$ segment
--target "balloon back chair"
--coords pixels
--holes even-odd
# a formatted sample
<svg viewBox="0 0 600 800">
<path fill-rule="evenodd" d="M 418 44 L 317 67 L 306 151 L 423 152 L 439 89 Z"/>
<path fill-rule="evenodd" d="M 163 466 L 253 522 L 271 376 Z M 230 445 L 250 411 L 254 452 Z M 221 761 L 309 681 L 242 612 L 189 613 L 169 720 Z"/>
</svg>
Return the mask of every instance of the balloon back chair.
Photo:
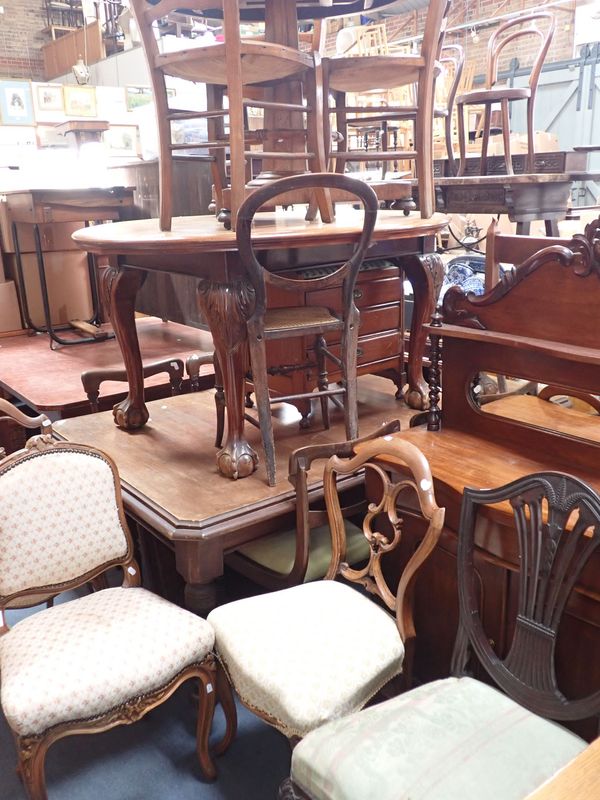
<svg viewBox="0 0 600 800">
<path fill-rule="evenodd" d="M 45 433 L 30 439 L 25 448 L 0 461 L 0 694 L 2 709 L 16 741 L 19 772 L 30 800 L 47 800 L 44 765 L 48 747 L 65 736 L 101 732 L 117 725 L 133 723 L 168 698 L 183 682 L 194 678 L 200 685 L 196 751 L 205 777 L 214 778 L 216 773 L 208 742 L 216 695 L 216 668 L 212 651 L 215 633 L 206 621 L 141 588 L 131 537 L 126 525 L 116 467 L 109 457 L 88 446 L 55 442 Z M 5 612 L 17 606 L 32 606 L 90 582 L 97 584 L 109 569 L 122 570 L 122 585 L 93 592 L 33 613 L 10 627 Z"/>
<path fill-rule="evenodd" d="M 323 800 L 335 797 L 356 800 L 372 797 L 382 800 L 417 796 L 423 800 L 446 798 L 512 800 L 528 796 L 587 747 L 585 740 L 555 723 L 600 717 L 600 692 L 571 700 L 559 688 L 554 662 L 562 616 L 585 566 L 600 546 L 600 496 L 578 478 L 559 473 L 540 473 L 526 476 L 494 490 L 464 489 L 458 541 L 459 626 L 453 657 L 452 677 L 428 683 L 376 706 L 328 724 L 308 735 L 295 749 L 292 759 L 292 780 L 281 788 L 280 800 Z M 499 508 L 500 504 L 513 512 L 516 573 L 514 577 L 515 596 L 512 619 L 506 621 L 506 641 L 499 647 L 491 637 L 480 612 L 482 591 L 476 556 L 475 534 L 483 507 Z M 486 674 L 486 683 L 471 677 L 471 659 L 477 661 Z"/>
<path fill-rule="evenodd" d="M 237 242 L 241 261 L 254 293 L 254 308 L 247 322 L 252 377 L 257 405 L 269 484 L 275 486 L 275 452 L 270 407 L 271 402 L 287 402 L 295 399 L 320 398 L 325 427 L 329 427 L 328 400 L 342 396 L 347 439 L 355 439 L 358 434 L 356 376 L 359 312 L 355 304 L 354 289 L 357 275 L 370 243 L 378 211 L 377 196 L 366 183 L 341 175 L 324 173 L 290 177 L 266 185 L 246 198 L 238 213 Z M 261 207 L 279 196 L 310 188 L 324 188 L 336 190 L 338 196 L 344 194 L 357 197 L 364 206 L 363 228 L 351 257 L 331 272 L 314 278 L 296 278 L 268 271 L 258 260 L 252 242 L 252 221 Z M 318 391 L 302 395 L 291 395 L 269 399 L 266 342 L 299 336 L 314 337 L 314 350 L 319 376 Z M 307 305 L 272 309 L 267 307 L 267 285 L 288 292 L 309 291 L 341 286 L 338 307 L 334 308 Z M 329 388 L 327 359 L 341 372 L 341 386 Z M 329 348 L 325 337 L 330 334 L 341 336 L 341 358 L 337 357 Z"/>
<path fill-rule="evenodd" d="M 510 127 L 509 104 L 515 100 L 527 100 L 527 172 L 534 173 L 534 111 L 537 88 L 542 67 L 554 34 L 555 22 L 552 14 L 544 10 L 534 13 L 522 15 L 499 26 L 492 35 L 488 43 L 485 88 L 472 90 L 456 98 L 458 118 L 460 154 L 459 176 L 464 175 L 466 170 L 466 151 L 465 106 L 476 105 L 484 107 L 481 160 L 479 174 L 487 175 L 487 156 L 491 126 L 491 113 L 493 104 L 500 104 L 505 165 L 507 174 L 513 175 L 510 139 Z M 533 38 L 538 40 L 538 48 L 532 64 L 528 85 L 524 87 L 497 86 L 499 61 L 503 49 L 514 41 Z M 545 32 L 535 26 L 540 20 L 547 23 Z"/>
<path fill-rule="evenodd" d="M 187 12 L 202 15 L 208 11 L 222 14 L 225 41 L 206 45 L 190 42 L 190 47 L 172 52 L 161 52 L 153 25 L 169 13 L 182 8 L 179 0 L 131 0 L 149 67 L 155 99 L 159 137 L 160 163 L 160 226 L 162 230 L 171 230 L 173 181 L 173 153 L 195 147 L 207 148 L 212 157 L 212 172 L 216 210 L 226 226 L 235 228 L 238 209 L 248 191 L 248 165 L 255 159 L 261 159 L 265 173 L 271 168 L 281 175 L 305 171 L 320 172 L 326 168 L 325 153 L 322 135 L 322 72 L 319 54 L 265 41 L 263 37 L 241 39 L 239 0 L 193 0 L 185 6 Z M 207 108 L 201 111 L 175 109 L 170 103 L 165 80 L 167 76 L 206 84 Z M 180 143 L 174 140 L 173 124 L 192 119 L 207 123 L 207 139 Z M 248 109 L 260 109 L 271 118 L 262 130 L 249 130 Z M 317 202 L 323 219 L 332 221 L 331 201 L 322 193 L 317 193 Z"/>
<path fill-rule="evenodd" d="M 212 611 L 207 619 L 215 629 L 217 655 L 242 703 L 294 741 L 328 721 L 361 708 L 403 669 L 409 684 L 415 633 L 412 612 L 413 591 L 419 568 L 437 544 L 443 525 L 444 510 L 436 505 L 429 464 L 419 449 L 397 435 L 390 435 L 361 444 L 357 454 L 349 458 L 332 457 L 326 464 L 323 479 L 326 506 L 331 534 L 331 558 L 325 579 L 228 603 Z M 362 521 L 362 531 L 369 548 L 365 565 L 354 568 L 349 566 L 345 523 L 338 493 L 340 481 L 363 471 L 368 472 L 373 499 Z M 403 526 L 419 525 L 424 534 L 402 573 L 397 587 L 388 586 L 382 572 L 382 560 L 401 543 Z M 381 465 L 381 459 L 392 456 L 404 465 L 406 471 L 391 477 Z M 407 499 L 414 511 L 400 512 L 397 505 Z"/>
</svg>

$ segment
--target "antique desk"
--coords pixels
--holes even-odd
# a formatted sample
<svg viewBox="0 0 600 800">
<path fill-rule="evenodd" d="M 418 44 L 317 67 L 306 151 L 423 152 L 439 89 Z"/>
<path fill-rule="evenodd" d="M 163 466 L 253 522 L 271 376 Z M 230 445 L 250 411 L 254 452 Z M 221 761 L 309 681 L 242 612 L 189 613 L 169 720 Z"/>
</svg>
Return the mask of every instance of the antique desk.
<svg viewBox="0 0 600 800">
<path fill-rule="evenodd" d="M 106 188 L 78 188 L 17 190 L 6 192 L 6 212 L 2 221 L 2 245 L 5 253 L 13 254 L 24 323 L 31 330 L 49 333 L 51 347 L 53 342 L 64 345 L 75 344 L 107 337 L 105 332 L 95 331 L 91 324 L 81 323 L 81 328 L 88 338 L 65 339 L 57 332 L 66 326 L 56 324 L 49 291 L 47 268 L 69 277 L 68 273 L 80 268 L 82 256 L 71 241 L 73 231 L 90 221 L 124 220 L 131 218 L 133 202 L 133 189 L 122 187 Z M 97 323 L 99 319 L 99 304 L 95 266 L 92 256 L 88 254 L 87 267 L 93 312 L 91 322 Z M 30 307 L 32 299 L 40 293 L 42 323 Z M 75 284 L 69 284 L 72 292 L 82 296 L 80 304 L 84 304 L 88 286 L 79 289 L 75 292 Z M 37 273 L 39 284 L 25 270 L 26 261 Z M 63 298 L 62 303 L 69 305 Z"/>
<path fill-rule="evenodd" d="M 478 375 L 481 371 L 557 386 L 559 395 L 571 391 L 600 395 L 600 220 L 564 245 L 554 244 L 534 254 L 482 296 L 466 295 L 456 286 L 444 296 L 442 318 L 425 327 L 431 338 L 430 398 L 429 423 L 398 434 L 419 446 L 431 464 L 438 505 L 446 507 L 446 526 L 440 542 L 419 579 L 415 612 L 417 635 L 416 671 L 423 680 L 447 675 L 458 618 L 456 559 L 460 507 L 464 487 L 494 488 L 531 473 L 552 470 L 574 474 L 600 492 L 600 416 L 554 405 L 536 396 L 504 396 L 494 402 L 478 403 Z M 511 508 L 501 504 L 488 508 L 476 533 L 476 564 L 481 613 L 487 632 L 502 656 L 514 622 L 518 589 L 515 573 L 517 559 Z M 580 697 L 600 687 L 600 553 L 596 550 L 570 595 L 556 642 L 556 667 L 562 689 L 571 697 Z M 443 409 L 438 407 L 440 350 L 443 364 Z M 410 532 L 405 547 L 411 552 L 421 532 Z M 577 729 L 584 736 L 596 735 L 595 725 Z"/>
<path fill-rule="evenodd" d="M 221 473 L 233 478 L 249 476 L 256 467 L 257 455 L 244 436 L 244 395 L 247 360 L 246 320 L 252 299 L 243 278 L 234 233 L 224 230 L 214 217 L 186 217 L 174 219 L 172 231 L 161 233 L 157 220 L 143 220 L 98 226 L 78 231 L 73 237 L 80 247 L 97 255 L 118 256 L 118 265 L 105 273 L 111 308 L 111 321 L 123 353 L 129 380 L 129 397 L 113 409 L 117 425 L 127 430 L 139 429 L 149 418 L 144 399 L 139 348 L 133 323 L 136 293 L 143 282 L 146 271 L 171 272 L 199 277 L 198 303 L 210 327 L 223 375 L 227 407 L 227 441 L 216 457 Z M 426 405 L 426 385 L 423 378 L 422 359 L 425 343 L 423 324 L 432 312 L 436 286 L 441 282 L 442 268 L 439 257 L 434 254 L 434 235 L 447 223 L 439 213 L 423 221 L 419 215 L 406 216 L 400 211 L 384 211 L 379 214 L 371 248 L 356 292 L 363 292 L 364 302 L 378 313 L 361 315 L 362 328 L 359 340 L 359 373 L 402 374 L 404 346 L 401 313 L 401 271 L 412 282 L 415 302 L 409 351 L 407 401 L 414 409 Z M 261 215 L 252 232 L 259 256 L 267 267 L 274 270 L 324 268 L 349 256 L 362 224 L 362 212 L 340 203 L 335 223 L 305 222 L 300 209 Z M 303 366 L 307 359 L 307 348 L 300 338 L 296 351 L 293 344 L 286 350 L 284 364 Z M 315 370 L 299 370 L 309 392 L 316 383 Z M 369 282 L 368 268 L 374 264 L 381 274 Z M 290 304 L 271 297 L 272 307 Z M 311 297 L 304 298 L 307 303 L 318 301 Z M 320 305 L 329 301 L 319 297 Z"/>
</svg>

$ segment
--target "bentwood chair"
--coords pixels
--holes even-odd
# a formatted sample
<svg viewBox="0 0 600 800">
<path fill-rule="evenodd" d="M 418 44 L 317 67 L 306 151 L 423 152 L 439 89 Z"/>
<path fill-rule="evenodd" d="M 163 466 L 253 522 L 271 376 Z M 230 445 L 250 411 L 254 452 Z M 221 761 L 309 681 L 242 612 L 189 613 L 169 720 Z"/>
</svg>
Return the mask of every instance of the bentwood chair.
<svg viewBox="0 0 600 800">
<path fill-rule="evenodd" d="M 476 105 L 484 107 L 481 160 L 479 174 L 487 175 L 487 155 L 491 126 L 492 106 L 499 103 L 501 108 L 501 121 L 504 149 L 504 156 L 507 174 L 513 175 L 510 141 L 510 126 L 509 105 L 512 101 L 525 99 L 527 103 L 527 172 L 534 173 L 534 111 L 537 88 L 542 67 L 554 34 L 555 22 L 552 14 L 544 11 L 521 15 L 502 24 L 492 35 L 488 43 L 485 88 L 473 90 L 456 97 L 459 131 L 460 159 L 459 176 L 465 175 L 466 166 L 466 153 L 465 106 Z M 534 38 L 538 39 L 538 48 L 533 60 L 528 87 L 497 86 L 499 61 L 503 48 L 517 40 L 530 40 Z M 547 23 L 545 32 L 536 27 L 535 23 L 542 20 Z"/>
<path fill-rule="evenodd" d="M 246 706 L 290 738 L 302 737 L 327 722 L 360 709 L 404 668 L 409 682 L 415 633 L 412 614 L 412 595 L 418 570 L 437 543 L 443 525 L 444 510 L 436 505 L 428 462 L 418 448 L 398 437 L 386 436 L 361 445 L 358 454 L 349 458 L 332 457 L 327 463 L 323 475 L 325 499 L 332 540 L 332 555 L 325 579 L 229 603 L 212 611 L 207 619 L 215 629 L 217 655 L 236 692 Z M 370 505 L 361 525 L 369 550 L 365 566 L 354 569 L 347 564 L 347 541 L 338 492 L 339 480 L 366 470 L 375 499 Z M 410 558 L 395 589 L 387 584 L 382 572 L 382 559 L 401 543 L 403 526 L 417 524 L 426 528 L 423 539 Z M 392 479 L 379 464 L 378 458 L 392 455 L 406 465 L 406 474 Z M 406 497 L 416 511 L 399 513 L 397 506 Z M 365 588 L 366 592 L 357 591 L 349 582 Z"/>
<path fill-rule="evenodd" d="M 162 230 L 170 230 L 172 214 L 173 153 L 193 147 L 206 147 L 213 158 L 212 171 L 216 209 L 227 227 L 235 228 L 237 211 L 247 193 L 248 165 L 252 159 L 262 159 L 263 171 L 280 169 L 285 174 L 304 171 L 319 172 L 326 168 L 322 131 L 322 81 L 320 55 L 256 38 L 242 39 L 240 33 L 239 0 L 193 0 L 185 6 L 188 13 L 219 12 L 223 17 L 224 42 L 193 46 L 174 52 L 161 53 L 152 25 L 170 12 L 182 7 L 179 0 L 131 0 L 150 71 L 157 113 L 160 155 L 160 225 Z M 206 84 L 207 109 L 203 111 L 180 110 L 170 106 L 165 80 L 166 75 Z M 206 121 L 208 140 L 176 143 L 173 136 L 172 124 L 192 119 Z M 261 109 L 273 119 L 260 130 L 249 130 L 248 109 Z M 322 218 L 332 221 L 331 201 L 320 192 L 316 198 Z M 305 121 L 298 127 L 298 118 Z"/>
<path fill-rule="evenodd" d="M 329 427 L 328 402 L 330 398 L 342 398 L 347 439 L 355 439 L 358 434 L 356 379 L 359 312 L 355 304 L 354 289 L 357 275 L 369 245 L 377 217 L 378 203 L 375 193 L 366 183 L 341 175 L 324 173 L 289 177 L 266 185 L 246 198 L 238 212 L 237 243 L 240 259 L 254 293 L 254 307 L 247 322 L 252 378 L 256 400 L 269 484 L 275 486 L 275 454 L 270 404 L 308 398 L 306 394 L 269 398 L 266 342 L 302 336 L 311 338 L 318 378 L 318 390 L 308 394 L 309 399 L 320 399 L 325 427 Z M 323 275 L 307 278 L 295 276 L 293 271 L 272 273 L 258 261 L 252 242 L 252 221 L 260 208 L 277 197 L 312 188 L 331 189 L 359 199 L 364 207 L 362 231 L 350 259 Z M 339 295 L 333 307 L 309 305 L 268 308 L 267 285 L 286 292 L 317 291 L 338 286 Z M 341 386 L 329 388 L 328 361 L 341 373 Z M 332 352 L 331 345 L 341 337 L 339 358 Z"/>
<path fill-rule="evenodd" d="M 372 55 L 355 58 L 340 57 L 323 59 L 325 97 L 330 93 L 335 97 L 336 128 L 339 138 L 337 149 L 329 153 L 337 171 L 342 173 L 349 162 L 380 161 L 394 161 L 413 158 L 416 163 L 420 213 L 423 218 L 431 217 L 435 208 L 433 176 L 433 120 L 435 79 L 440 67 L 436 63 L 440 56 L 450 2 L 446 0 L 430 0 L 420 54 L 404 54 Z M 417 96 L 416 131 L 414 148 L 403 151 L 380 149 L 375 156 L 360 149 L 352 150 L 348 148 L 348 128 L 349 114 L 355 126 L 357 118 L 387 120 L 402 119 L 403 106 L 393 104 L 370 107 L 346 105 L 346 94 L 384 90 L 392 90 L 417 83 Z M 325 115 L 325 142 L 327 148 L 331 141 L 329 117 Z"/>
<path fill-rule="evenodd" d="M 197 731 L 197 753 L 204 776 L 214 778 L 216 773 L 208 742 L 216 694 L 216 668 L 212 650 L 215 633 L 206 621 L 141 588 L 131 537 L 125 522 L 117 470 L 110 458 L 89 446 L 55 442 L 46 433 L 29 440 L 25 448 L 0 461 L 0 697 L 3 712 L 16 740 L 19 772 L 30 800 L 47 800 L 44 766 L 47 749 L 64 736 L 100 732 L 118 725 L 132 723 L 169 698 L 183 682 L 194 678 L 200 686 Z M 122 586 L 100 590 L 37 612 L 9 627 L 5 612 L 17 606 L 32 606 L 90 582 L 97 586 L 109 568 L 122 570 Z"/>
<path fill-rule="evenodd" d="M 580 480 L 561 473 L 537 473 L 492 490 L 465 489 L 460 522 L 458 569 L 460 618 L 452 665 L 453 677 L 426 684 L 376 706 L 328 724 L 308 735 L 293 752 L 290 781 L 281 789 L 279 798 L 321 800 L 342 797 L 346 800 L 406 800 L 417 797 L 423 800 L 522 800 L 587 747 L 585 741 L 555 723 L 600 716 L 600 693 L 569 700 L 558 686 L 554 658 L 562 615 L 582 571 L 600 543 L 600 496 Z M 512 639 L 499 651 L 486 631 L 479 610 L 480 585 L 475 562 L 475 532 L 481 507 L 509 502 L 514 513 L 516 563 L 519 567 Z M 468 676 L 470 656 L 474 656 L 497 688 Z"/>
<path fill-rule="evenodd" d="M 331 532 L 323 499 L 310 473 L 315 461 L 334 456 L 349 458 L 358 445 L 401 430 L 399 419 L 381 426 L 370 434 L 358 440 L 339 443 L 315 444 L 300 448 L 290 454 L 288 479 L 295 491 L 295 519 L 292 527 L 285 526 L 273 533 L 250 541 L 226 556 L 226 565 L 255 583 L 270 590 L 281 589 L 324 578 L 331 560 Z M 354 565 L 367 560 L 369 553 L 369 547 L 362 530 L 362 523 L 367 507 L 363 481 L 358 476 L 340 488 L 340 511 L 344 519 L 347 563 Z"/>
</svg>

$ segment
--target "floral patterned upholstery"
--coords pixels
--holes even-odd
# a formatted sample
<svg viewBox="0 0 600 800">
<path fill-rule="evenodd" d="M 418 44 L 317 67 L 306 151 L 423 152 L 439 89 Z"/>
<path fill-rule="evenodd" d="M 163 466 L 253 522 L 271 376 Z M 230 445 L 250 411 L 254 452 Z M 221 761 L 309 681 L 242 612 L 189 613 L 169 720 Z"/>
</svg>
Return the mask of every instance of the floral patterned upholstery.
<svg viewBox="0 0 600 800">
<path fill-rule="evenodd" d="M 312 800 L 487 800 L 521 800 L 585 748 L 586 742 L 558 725 L 533 714 L 492 687 L 470 678 L 452 678 L 430 683 L 385 702 L 324 726 L 308 735 L 294 750 L 292 760 L 292 779 Z"/>
<path fill-rule="evenodd" d="M 62 722 L 91 718 L 109 711 L 125 702 L 164 686 L 184 668 L 205 658 L 214 645 L 214 632 L 206 621 L 141 588 L 111 588 L 39 612 L 19 622 L 0 639 L 1 703 L 10 727 L 21 736 L 38 734 Z"/>
<path fill-rule="evenodd" d="M 404 648 L 394 619 L 371 600 L 347 585 L 328 580 L 307 584 L 226 604 L 212 611 L 208 618 L 215 630 L 217 652 L 243 702 L 271 719 L 278 728 L 288 736 L 305 734 L 329 720 L 342 716 L 362 707 L 382 686 L 401 671 Z"/>
<path fill-rule="evenodd" d="M 71 580 L 108 561 L 123 557 L 127 551 L 127 541 L 120 521 L 115 493 L 115 483 L 112 469 L 100 454 L 56 449 L 33 453 L 13 467 L 9 465 L 0 474 L 0 599 L 17 591 Z M 30 502 L 34 493 L 36 502 Z"/>
</svg>

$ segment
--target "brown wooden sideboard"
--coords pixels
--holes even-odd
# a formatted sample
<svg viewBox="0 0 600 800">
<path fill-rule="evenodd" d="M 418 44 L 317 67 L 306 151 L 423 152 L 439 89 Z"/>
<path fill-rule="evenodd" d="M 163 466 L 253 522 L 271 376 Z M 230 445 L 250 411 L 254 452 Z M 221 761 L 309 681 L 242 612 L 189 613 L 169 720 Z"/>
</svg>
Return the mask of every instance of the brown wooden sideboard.
<svg viewBox="0 0 600 800">
<path fill-rule="evenodd" d="M 445 295 L 441 319 L 426 328 L 432 340 L 429 423 L 398 434 L 417 445 L 428 458 L 434 478 L 438 505 L 446 507 L 446 526 L 439 544 L 424 568 L 417 587 L 415 615 L 417 633 L 416 672 L 424 681 L 448 674 L 458 618 L 456 550 L 459 535 L 459 511 L 464 487 L 494 488 L 530 473 L 553 470 L 574 474 L 600 492 L 600 416 L 560 408 L 544 409 L 540 397 L 516 397 L 479 405 L 476 387 L 479 372 L 512 376 L 558 386 L 567 397 L 570 390 L 600 395 L 600 320 L 597 311 L 600 300 L 600 220 L 565 245 L 554 244 L 534 254 L 483 296 L 466 295 L 456 286 Z M 480 611 L 487 633 L 501 657 L 514 624 L 518 583 L 516 578 L 517 554 L 511 508 L 497 506 L 488 509 L 476 533 L 476 561 Z M 560 687 L 571 697 L 580 697 L 600 687 L 600 553 L 596 551 L 570 596 L 556 643 L 556 666 Z M 406 525 L 405 556 L 413 549 L 421 534 L 417 525 Z M 443 364 L 443 410 L 439 410 L 439 348 Z M 577 729 L 589 738 L 597 734 L 595 723 Z M 401 569 L 401 565 L 388 564 L 388 569 Z"/>
</svg>

